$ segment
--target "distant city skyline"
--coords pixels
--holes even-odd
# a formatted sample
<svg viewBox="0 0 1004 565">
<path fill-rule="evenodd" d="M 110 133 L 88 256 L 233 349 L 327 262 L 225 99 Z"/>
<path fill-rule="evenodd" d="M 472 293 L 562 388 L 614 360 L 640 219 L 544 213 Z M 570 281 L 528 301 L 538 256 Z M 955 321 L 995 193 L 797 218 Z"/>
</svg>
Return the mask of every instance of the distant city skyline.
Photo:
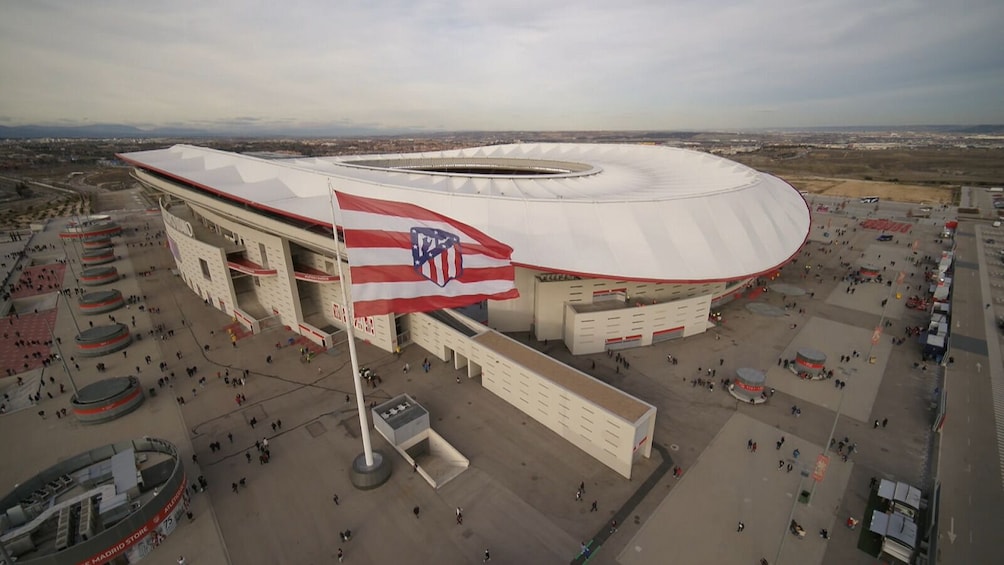
<svg viewBox="0 0 1004 565">
<path fill-rule="evenodd" d="M 779 0 L 705 2 L 683 1 L 566 2 L 514 0 L 504 3 L 387 0 L 354 4 L 314 2 L 263 3 L 183 1 L 153 4 L 116 1 L 94 3 L 43 1 L 6 3 L 0 23 L 0 126 L 122 124 L 143 128 L 193 128 L 209 131 L 338 131 L 397 132 L 553 130 L 694 130 L 1004 123 L 1004 3 L 994 0 L 960 2 L 841 0 L 795 3 Z"/>
</svg>

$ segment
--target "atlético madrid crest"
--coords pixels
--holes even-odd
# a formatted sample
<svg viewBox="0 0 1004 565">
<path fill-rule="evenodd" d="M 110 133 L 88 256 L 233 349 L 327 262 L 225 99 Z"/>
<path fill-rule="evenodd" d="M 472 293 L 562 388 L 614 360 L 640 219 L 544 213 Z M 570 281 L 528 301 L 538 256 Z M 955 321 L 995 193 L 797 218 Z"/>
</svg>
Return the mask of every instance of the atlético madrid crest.
<svg viewBox="0 0 1004 565">
<path fill-rule="evenodd" d="M 414 227 L 410 229 L 414 271 L 442 288 L 451 281 L 462 276 L 463 272 L 463 260 L 460 239 L 457 235 L 440 229 L 420 227 Z"/>
</svg>

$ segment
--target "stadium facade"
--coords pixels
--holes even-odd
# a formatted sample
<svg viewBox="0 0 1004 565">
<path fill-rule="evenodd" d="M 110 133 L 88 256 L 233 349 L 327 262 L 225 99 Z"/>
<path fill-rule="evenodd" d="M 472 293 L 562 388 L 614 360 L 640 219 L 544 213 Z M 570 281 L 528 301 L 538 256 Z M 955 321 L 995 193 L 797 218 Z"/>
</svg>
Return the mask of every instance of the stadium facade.
<svg viewBox="0 0 1004 565">
<path fill-rule="evenodd" d="M 539 340 L 562 340 L 575 355 L 639 346 L 705 332 L 713 310 L 736 297 L 759 276 L 774 271 L 790 260 L 808 237 L 811 214 L 802 196 L 784 181 L 723 158 L 699 152 L 659 146 L 612 144 L 512 144 L 436 152 L 271 160 L 187 145 L 120 155 L 141 183 L 162 194 L 161 205 L 169 244 L 184 284 L 255 333 L 281 324 L 327 348 L 346 320 L 335 257 L 345 258 L 344 246 L 332 237 L 331 189 L 368 197 L 413 203 L 467 224 L 512 247 L 520 299 L 486 303 L 487 325 L 500 332 L 529 331 Z M 412 341 L 409 315 L 389 315 L 355 320 L 360 338 L 392 352 Z"/>
</svg>

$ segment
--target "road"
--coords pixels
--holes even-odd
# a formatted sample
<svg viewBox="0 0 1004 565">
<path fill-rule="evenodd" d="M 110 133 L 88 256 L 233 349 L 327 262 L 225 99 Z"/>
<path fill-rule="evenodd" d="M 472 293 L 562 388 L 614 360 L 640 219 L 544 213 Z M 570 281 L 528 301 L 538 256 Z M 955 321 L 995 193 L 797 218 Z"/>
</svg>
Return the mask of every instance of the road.
<svg viewBox="0 0 1004 565">
<path fill-rule="evenodd" d="M 957 251 L 952 304 L 952 356 L 955 362 L 947 368 L 946 385 L 948 396 L 947 418 L 942 434 L 939 471 L 942 487 L 939 533 L 939 563 L 991 563 L 999 560 L 1000 532 L 1004 522 L 1004 482 L 1000 444 L 1004 419 L 1004 368 L 1001 363 L 999 338 L 995 323 L 996 316 L 1004 313 L 1003 290 L 992 291 L 991 283 L 1004 280 L 997 275 L 1004 273 L 1004 267 L 996 263 L 997 250 L 985 241 L 994 231 L 989 221 L 962 221 L 956 236 Z"/>
</svg>

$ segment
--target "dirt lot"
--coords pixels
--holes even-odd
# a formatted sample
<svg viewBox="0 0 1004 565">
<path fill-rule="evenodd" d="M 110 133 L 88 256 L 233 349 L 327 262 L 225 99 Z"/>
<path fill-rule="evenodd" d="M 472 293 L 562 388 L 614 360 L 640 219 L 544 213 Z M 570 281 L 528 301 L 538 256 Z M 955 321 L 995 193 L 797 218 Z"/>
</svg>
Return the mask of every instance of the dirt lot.
<svg viewBox="0 0 1004 565">
<path fill-rule="evenodd" d="M 787 181 L 800 190 L 816 194 L 854 198 L 859 198 L 869 196 L 876 196 L 886 200 L 913 203 L 942 204 L 949 204 L 955 201 L 957 191 L 953 188 L 873 181 L 816 177 L 785 177 Z"/>
<path fill-rule="evenodd" d="M 750 153 L 735 155 L 734 159 L 754 168 L 785 178 L 795 178 L 813 176 L 824 178 L 837 178 L 937 186 L 997 186 L 1004 180 L 1004 150 L 994 149 L 932 147 L 904 148 L 881 150 L 856 150 L 774 146 Z"/>
</svg>

